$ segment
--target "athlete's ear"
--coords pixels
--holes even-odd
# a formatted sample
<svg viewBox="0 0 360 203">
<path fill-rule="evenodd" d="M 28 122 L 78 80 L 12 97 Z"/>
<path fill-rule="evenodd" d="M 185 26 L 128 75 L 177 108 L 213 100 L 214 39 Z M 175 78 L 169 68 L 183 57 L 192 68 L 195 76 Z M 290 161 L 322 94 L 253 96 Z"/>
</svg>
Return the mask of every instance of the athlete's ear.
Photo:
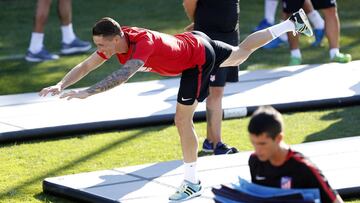
<svg viewBox="0 0 360 203">
<path fill-rule="evenodd" d="M 275 138 L 275 142 L 278 144 L 283 140 L 284 136 L 284 135 L 281 131 Z"/>
</svg>

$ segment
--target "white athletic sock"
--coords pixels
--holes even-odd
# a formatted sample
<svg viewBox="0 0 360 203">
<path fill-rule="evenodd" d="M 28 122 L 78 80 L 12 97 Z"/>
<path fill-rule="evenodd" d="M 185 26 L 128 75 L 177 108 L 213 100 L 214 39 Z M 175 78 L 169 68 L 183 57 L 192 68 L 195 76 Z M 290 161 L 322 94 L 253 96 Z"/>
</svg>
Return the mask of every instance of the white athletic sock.
<svg viewBox="0 0 360 203">
<path fill-rule="evenodd" d="M 283 34 L 279 36 L 280 40 L 284 42 L 288 42 L 288 38 L 286 33 L 284 34 Z M 284 20 L 280 21 L 283 22 L 283 21 Z"/>
<path fill-rule="evenodd" d="M 308 16 L 308 17 L 310 21 L 313 25 L 314 29 L 324 29 L 324 25 L 325 26 L 323 18 L 321 16 L 318 11 L 314 10 L 306 15 Z"/>
<path fill-rule="evenodd" d="M 265 18 L 269 23 L 273 24 L 275 23 L 275 19 L 276 11 L 278 3 L 278 0 L 265 0 L 265 6 L 264 10 Z"/>
<path fill-rule="evenodd" d="M 294 32 L 295 30 L 295 26 L 293 22 L 289 20 L 286 20 L 280 23 L 275 25 L 268 28 L 267 28 L 270 32 L 272 34 L 273 38 L 276 38 L 280 36 L 285 33 L 290 32 Z"/>
<path fill-rule="evenodd" d="M 66 44 L 68 44 L 72 42 L 76 37 L 74 32 L 73 29 L 72 23 L 68 24 L 70 25 L 61 26 L 62 36 L 62 42 Z"/>
<path fill-rule="evenodd" d="M 329 51 L 330 59 L 332 59 L 336 56 L 335 55 L 340 53 L 339 48 L 331 48 Z"/>
<path fill-rule="evenodd" d="M 302 56 L 300 50 L 301 49 L 294 49 L 290 51 L 292 57 L 301 58 L 302 58 Z"/>
<path fill-rule="evenodd" d="M 32 32 L 30 43 L 28 50 L 33 53 L 37 53 L 40 52 L 43 47 L 44 33 L 40 33 Z"/>
<path fill-rule="evenodd" d="M 184 161 L 184 167 L 185 171 L 184 175 L 184 179 L 192 183 L 197 184 L 199 183 L 199 180 L 197 175 L 196 166 L 196 162 L 186 163 Z"/>
<path fill-rule="evenodd" d="M 286 33 L 281 35 L 278 37 L 282 40 L 281 41 L 287 42 L 288 40 L 287 34 Z"/>
</svg>

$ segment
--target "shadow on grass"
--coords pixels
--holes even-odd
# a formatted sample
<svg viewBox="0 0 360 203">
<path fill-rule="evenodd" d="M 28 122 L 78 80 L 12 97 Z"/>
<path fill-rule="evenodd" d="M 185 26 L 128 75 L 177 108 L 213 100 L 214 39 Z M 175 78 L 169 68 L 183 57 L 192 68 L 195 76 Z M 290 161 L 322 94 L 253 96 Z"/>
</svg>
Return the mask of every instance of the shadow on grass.
<svg viewBox="0 0 360 203">
<path fill-rule="evenodd" d="M 327 128 L 319 132 L 311 134 L 306 137 L 304 142 L 308 142 L 339 138 L 355 136 L 360 136 L 360 106 L 352 106 L 354 107 L 343 108 L 339 109 L 328 114 L 322 117 L 321 120 L 331 121 L 332 120 L 336 122 L 332 124 Z"/>
<path fill-rule="evenodd" d="M 98 155 L 119 147 L 124 143 L 125 143 L 141 136 L 149 132 L 149 128 L 145 128 L 140 131 L 128 136 L 120 138 L 119 139 L 118 141 L 112 143 L 102 147 L 92 152 L 87 154 L 80 158 L 76 159 L 69 163 L 65 165 L 61 166 L 58 167 L 45 174 L 39 175 L 35 177 L 33 177 L 16 186 L 9 188 L 2 193 L 0 193 L 0 199 L 5 198 L 14 191 L 17 191 L 22 189 L 29 185 L 31 185 L 35 183 L 43 180 L 48 177 L 56 176 L 58 174 L 62 171 L 73 167 L 77 165 L 82 162 L 84 162 L 90 159 L 94 156 L 98 156 Z M 52 196 L 41 193 L 38 194 L 34 196 L 38 197 L 40 200 L 44 200 L 46 202 L 53 202 L 51 201 L 47 201 L 52 199 Z M 157 131 L 161 129 L 167 127 L 165 126 L 158 126 L 160 127 L 153 131 Z M 64 138 L 59 138 L 62 139 Z"/>
</svg>

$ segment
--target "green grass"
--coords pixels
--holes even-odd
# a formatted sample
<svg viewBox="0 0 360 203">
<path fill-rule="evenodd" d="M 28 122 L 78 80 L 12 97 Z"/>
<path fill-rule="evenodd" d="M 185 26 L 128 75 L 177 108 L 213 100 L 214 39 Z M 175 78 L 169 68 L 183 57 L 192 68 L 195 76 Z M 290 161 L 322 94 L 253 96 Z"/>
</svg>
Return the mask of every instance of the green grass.
<svg viewBox="0 0 360 203">
<path fill-rule="evenodd" d="M 141 128 L 127 131 L 82 135 L 75 137 L 63 137 L 58 139 L 40 140 L 22 143 L 0 144 L 0 202 L 70 202 L 70 201 L 42 193 L 41 182 L 46 177 L 55 176 L 155 162 L 181 159 L 181 152 L 178 135 L 174 126 L 169 125 L 147 128 Z M 144 0 L 108 0 L 106 4 L 100 1 L 77 0 L 73 2 L 74 26 L 77 35 L 83 39 L 91 40 L 90 29 L 94 22 L 104 16 L 111 16 L 118 20 L 123 25 L 144 27 L 172 34 L 182 32 L 188 21 L 183 10 L 180 0 L 175 1 L 157 0 L 152 1 Z M 360 106 L 344 108 L 285 114 L 286 130 L 286 141 L 291 144 L 359 135 Z M 28 63 L 21 59 L 11 60 L 0 60 L 0 95 L 37 91 L 46 86 L 54 84 L 58 81 L 74 66 L 88 55 L 63 56 L 59 61 L 40 63 Z M 25 54 L 29 42 L 36 1 L 20 0 L 0 0 L 0 8 L 7 8 L 0 11 L 0 58 L 12 55 Z M 341 38 L 342 52 L 351 53 L 354 59 L 360 59 L 360 30 L 358 26 L 360 22 L 360 15 L 352 1 L 338 1 L 338 6 L 341 22 L 344 27 Z M 289 54 L 288 48 L 285 47 L 269 51 L 260 50 L 255 52 L 240 68 L 250 70 L 272 68 L 287 65 Z M 241 150 L 252 150 L 246 131 L 249 118 L 223 121 L 223 137 L 224 141 L 237 147 Z M 241 0 L 240 22 L 241 38 L 243 39 L 262 18 L 263 6 L 263 0 Z M 301 37 L 301 44 L 304 63 L 319 63 L 328 62 L 328 43 L 324 41 L 323 47 L 312 49 L 308 48 L 310 43 L 308 38 Z M 46 27 L 45 45 L 51 51 L 59 50 L 61 37 L 59 27 L 59 22 L 56 16 L 56 6 L 53 5 L 50 18 Z M 112 59 L 101 68 L 92 73 L 73 87 L 81 87 L 88 86 L 103 78 L 111 72 L 120 67 L 116 60 Z M 154 73 L 137 74 L 130 81 L 141 81 L 162 78 Z M 198 122 L 196 128 L 202 142 L 206 133 L 206 123 Z M 346 202 L 356 202 L 360 203 L 360 199 L 359 199 Z"/>
<path fill-rule="evenodd" d="M 0 172 L 0 202 L 70 202 L 66 200 L 42 193 L 41 182 L 45 177 L 64 175 L 97 170 L 101 170 L 132 165 L 181 159 L 182 155 L 176 128 L 172 125 L 167 125 L 116 132 L 82 135 L 75 137 L 66 137 L 50 140 L 41 140 L 22 143 L 3 145 L 0 149 L 0 161 L 2 165 Z M 285 137 L 286 142 L 291 144 L 344 137 L 357 136 L 359 131 L 360 107 L 345 108 L 285 114 L 284 119 L 286 124 Z M 246 130 L 249 118 L 228 120 L 223 123 L 223 132 L 225 141 L 232 144 L 243 151 L 252 149 Z M 200 142 L 204 141 L 206 130 L 206 123 L 198 122 L 195 127 L 198 133 Z"/>
</svg>

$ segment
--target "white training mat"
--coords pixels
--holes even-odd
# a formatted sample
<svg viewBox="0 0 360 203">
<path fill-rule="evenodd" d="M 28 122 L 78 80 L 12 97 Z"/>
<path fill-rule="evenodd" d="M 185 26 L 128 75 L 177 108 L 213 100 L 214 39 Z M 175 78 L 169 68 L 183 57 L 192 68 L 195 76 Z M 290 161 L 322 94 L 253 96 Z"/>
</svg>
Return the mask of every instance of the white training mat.
<svg viewBox="0 0 360 203">
<path fill-rule="evenodd" d="M 127 203 L 140 202 L 155 202 L 159 203 L 168 202 L 168 198 L 180 184 L 183 179 L 183 173 L 182 162 L 181 160 L 167 162 L 157 163 L 126 167 L 107 170 L 76 174 L 58 177 L 46 178 L 43 182 L 43 188 L 44 192 L 91 202 L 123 202 Z M 307 143 L 292 146 L 292 148 L 301 152 L 310 158 L 323 172 L 328 179 L 330 184 L 333 188 L 338 190 L 339 194 L 347 196 L 356 194 L 360 195 L 360 162 L 358 161 L 360 156 L 360 136 L 354 137 Z M 204 190 L 203 195 L 187 202 L 198 202 L 202 203 L 214 202 L 211 188 L 223 184 L 237 183 L 239 176 L 250 181 L 250 174 L 247 162 L 251 152 L 242 152 L 237 154 L 212 156 L 203 157 L 199 158 L 197 166 Z"/>
<path fill-rule="evenodd" d="M 0 96 L 0 142 L 8 140 L 44 135 L 77 133 L 87 131 L 115 129 L 134 127 L 157 124 L 167 122 L 172 122 L 175 111 L 179 78 L 169 79 L 145 82 L 127 83 L 104 93 L 98 94 L 83 100 L 74 99 L 69 101 L 51 97 L 41 98 L 35 93 Z M 247 116 L 250 110 L 261 105 L 272 105 L 280 110 L 299 109 L 306 107 L 324 107 L 358 103 L 360 99 L 360 61 L 355 61 L 345 64 L 332 63 L 319 65 L 304 65 L 267 70 L 247 71 L 239 71 L 239 78 L 240 82 L 227 84 L 223 101 L 224 118 Z M 201 119 L 205 119 L 205 101 L 198 106 L 195 116 Z"/>
</svg>

